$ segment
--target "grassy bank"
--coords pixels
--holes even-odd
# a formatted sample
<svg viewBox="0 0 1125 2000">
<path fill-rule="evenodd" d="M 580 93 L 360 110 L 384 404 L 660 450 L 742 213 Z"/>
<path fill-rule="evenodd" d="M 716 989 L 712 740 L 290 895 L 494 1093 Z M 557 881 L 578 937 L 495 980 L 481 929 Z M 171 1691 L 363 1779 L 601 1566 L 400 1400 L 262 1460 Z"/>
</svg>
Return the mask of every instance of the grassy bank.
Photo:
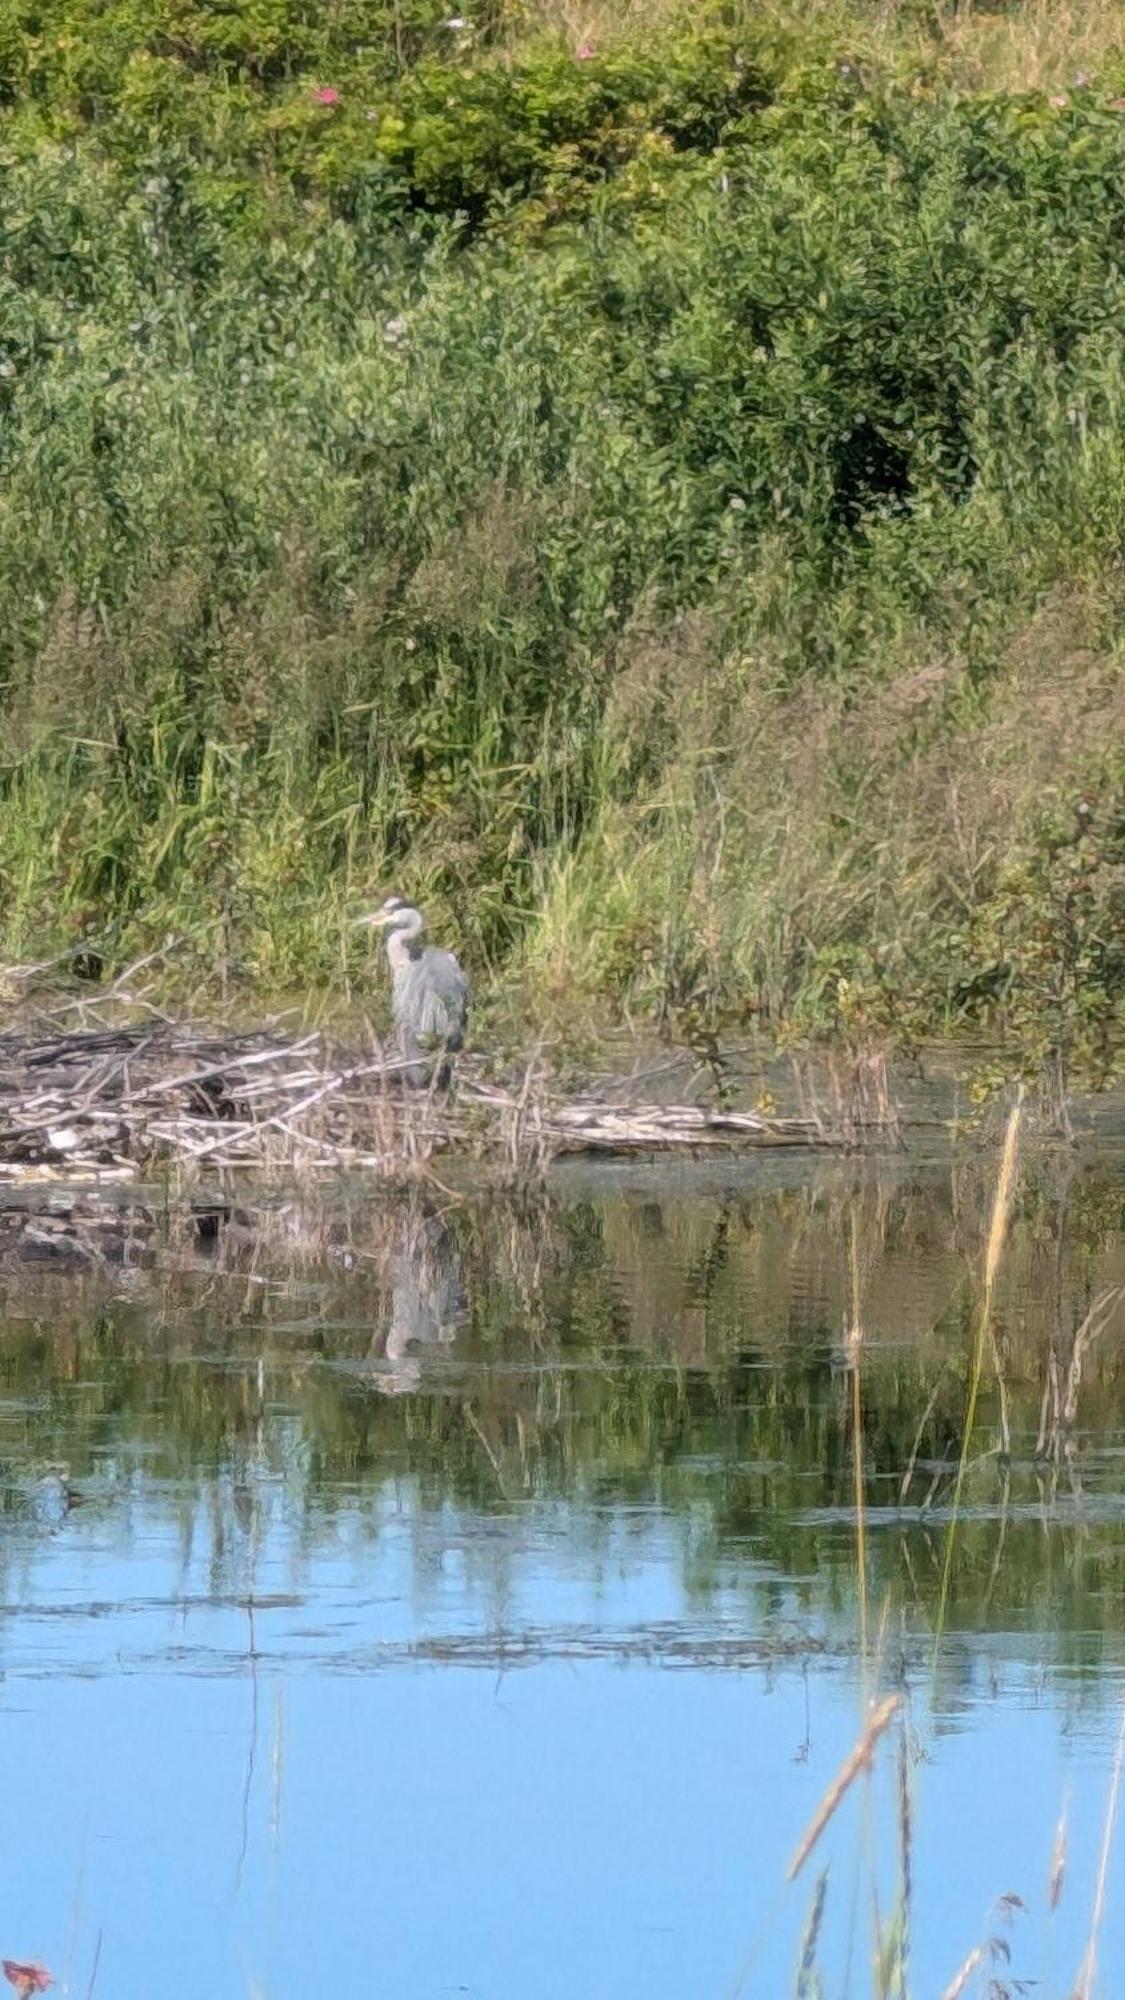
<svg viewBox="0 0 1125 2000">
<path fill-rule="evenodd" d="M 434 7 L 164 9 L 16 3 L 0 27 L 0 292 L 0 903 L 6 956 L 36 956 L 96 933 L 111 964 L 177 933 L 179 977 L 266 992 L 295 982 L 344 983 L 362 959 L 345 917 L 390 882 L 424 898 L 475 967 L 562 1013 L 605 1003 L 686 1024 L 753 1018 L 805 1027 L 1006 1025 L 1033 1051 L 1060 1039 L 1102 1062 L 1125 1011 L 1125 713 L 1119 656 L 1123 536 L 1125 10 L 819 9 L 492 11 L 457 29 Z"/>
</svg>

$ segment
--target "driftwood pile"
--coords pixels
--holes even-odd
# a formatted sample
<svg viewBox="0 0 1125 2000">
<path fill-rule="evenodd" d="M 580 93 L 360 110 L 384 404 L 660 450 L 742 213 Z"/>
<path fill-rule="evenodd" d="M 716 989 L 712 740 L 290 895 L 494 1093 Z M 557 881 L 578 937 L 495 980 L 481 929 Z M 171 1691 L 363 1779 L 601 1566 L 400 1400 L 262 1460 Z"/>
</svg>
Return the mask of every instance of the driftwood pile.
<svg viewBox="0 0 1125 2000">
<path fill-rule="evenodd" d="M 532 1067 L 517 1088 L 487 1082 L 464 1065 L 452 1091 L 413 1087 L 402 1066 L 378 1053 L 347 1053 L 317 1030 L 287 1040 L 274 1029 L 252 1034 L 219 1034 L 162 1019 L 140 1025 L 84 1027 L 72 1031 L 16 1030 L 0 1034 L 0 1181 L 66 1178 L 105 1181 L 152 1172 L 172 1164 L 219 1168 L 373 1168 L 387 1175 L 418 1169 L 439 1151 L 462 1150 L 499 1161 L 514 1172 L 536 1171 L 560 1153 L 641 1153 L 823 1143 L 828 1136 L 815 1120 L 766 1116 L 750 1111 L 622 1102 L 620 1093 L 563 1100 Z"/>
</svg>

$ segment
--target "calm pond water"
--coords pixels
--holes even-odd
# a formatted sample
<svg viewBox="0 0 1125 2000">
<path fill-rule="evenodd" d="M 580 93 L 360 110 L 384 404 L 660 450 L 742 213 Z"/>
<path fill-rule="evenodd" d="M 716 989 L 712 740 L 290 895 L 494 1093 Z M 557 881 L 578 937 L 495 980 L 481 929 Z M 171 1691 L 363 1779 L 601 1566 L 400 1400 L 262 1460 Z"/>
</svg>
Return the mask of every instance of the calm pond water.
<svg viewBox="0 0 1125 2000">
<path fill-rule="evenodd" d="M 1087 1936 L 1125 1685 L 1125 1315 L 1125 1169 L 1109 1142 L 1081 1155 L 1025 1157 L 957 1527 L 951 1505 L 996 1152 L 851 1164 L 789 1154 L 731 1168 L 560 1170 L 548 1204 L 341 1189 L 312 1209 L 269 1194 L 179 1220 L 127 1199 L 0 1211 L 0 1740 L 5 1778 L 0 1952 L 45 1961 L 70 1993 L 116 1999 L 478 1994 L 500 2000 L 790 1994 L 816 1875 L 830 1871 L 819 1947 L 825 1994 L 870 1993 L 874 1909 L 889 1918 L 899 1893 L 900 1761 L 910 1803 L 910 1992 L 937 1996 L 977 1941 L 999 1930 L 1016 1975 L 1068 1996 Z M 793 1887 L 785 1868 L 807 1822 L 858 1735 L 872 1694 L 903 1690 L 904 1709 Z M 1125 1992 L 1125 1828 L 1100 1932 L 1100 1992 Z M 861 1411 L 866 1594 L 860 1599 L 853 1419 Z M 1052 1842 L 1065 1809 L 1068 1865 L 1058 1910 L 1047 1908 Z M 991 1906 L 1010 1891 L 1027 1904 L 1004 1922 Z M 933 1651 L 946 1564 L 944 1633 Z"/>
</svg>

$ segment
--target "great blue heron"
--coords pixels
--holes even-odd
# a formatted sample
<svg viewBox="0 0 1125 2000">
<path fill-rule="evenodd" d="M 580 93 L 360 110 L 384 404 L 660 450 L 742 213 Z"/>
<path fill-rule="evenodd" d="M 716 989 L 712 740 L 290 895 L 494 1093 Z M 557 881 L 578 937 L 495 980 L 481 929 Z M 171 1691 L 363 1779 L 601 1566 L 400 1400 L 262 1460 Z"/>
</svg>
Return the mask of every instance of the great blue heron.
<svg viewBox="0 0 1125 2000">
<path fill-rule="evenodd" d="M 443 1059 L 463 1046 L 468 1021 L 470 985 L 456 957 L 450 952 L 421 942 L 426 923 L 419 909 L 397 896 L 390 896 L 377 911 L 356 921 L 361 925 L 384 930 L 392 983 L 392 1007 L 401 1055 L 414 1065 L 427 1053 L 437 1050 Z M 448 1062 L 443 1060 L 439 1076 L 448 1077 Z"/>
</svg>

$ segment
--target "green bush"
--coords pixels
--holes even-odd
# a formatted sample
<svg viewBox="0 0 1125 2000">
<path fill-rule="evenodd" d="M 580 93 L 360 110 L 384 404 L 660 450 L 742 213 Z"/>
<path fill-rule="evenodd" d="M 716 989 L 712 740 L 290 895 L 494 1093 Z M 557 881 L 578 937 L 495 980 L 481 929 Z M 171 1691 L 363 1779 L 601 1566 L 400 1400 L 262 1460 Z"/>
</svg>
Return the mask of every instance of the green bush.
<svg viewBox="0 0 1125 2000">
<path fill-rule="evenodd" d="M 982 1018 L 1107 1048 L 1122 1009 L 1120 775 L 1113 763 L 1118 558 L 1125 519 L 1121 245 L 1125 120 L 1093 90 L 1069 102 L 913 92 L 774 38 L 708 30 L 578 61 L 543 42 L 453 65 L 372 39 L 370 61 L 343 15 L 225 15 L 206 60 L 163 46 L 136 62 L 140 21 L 117 9 L 102 48 L 40 68 L 5 39 L 12 139 L 0 183 L 0 883 L 9 953 L 95 927 L 124 953 L 176 929 L 199 967 L 260 985 L 347 973 L 349 902 L 394 879 L 443 906 L 479 965 L 506 963 L 554 994 L 622 996 L 657 1013 L 931 1025 Z M 1088 799 L 1102 846 L 1079 891 L 1044 819 L 1046 793 L 1064 821 Z M 344 35 L 354 69 L 317 70 L 320 33 Z M 200 50 L 220 19 L 202 10 L 187 39 Z M 1051 706 L 1054 676 L 1082 695 Z M 1076 665 L 1064 621 L 1087 631 Z"/>
<path fill-rule="evenodd" d="M 23 146 L 95 133 L 101 151 L 136 173 L 174 146 L 221 177 L 262 170 L 348 206 L 373 183 L 403 201 L 478 218 L 513 194 L 552 193 L 590 185 L 647 149 L 711 150 L 771 94 L 767 69 L 781 60 L 775 39 L 764 69 L 751 37 L 703 25 L 646 49 L 622 45 L 587 63 L 552 40 L 522 44 L 518 60 L 489 59 L 488 49 L 504 26 L 502 7 L 474 11 L 473 28 L 457 29 L 437 0 L 325 9 L 272 0 L 218 10 L 168 1 L 155 13 L 128 0 L 53 0 L 33 9 L 23 0 L 0 0 L 0 101 L 9 105 L 9 132 Z"/>
</svg>

